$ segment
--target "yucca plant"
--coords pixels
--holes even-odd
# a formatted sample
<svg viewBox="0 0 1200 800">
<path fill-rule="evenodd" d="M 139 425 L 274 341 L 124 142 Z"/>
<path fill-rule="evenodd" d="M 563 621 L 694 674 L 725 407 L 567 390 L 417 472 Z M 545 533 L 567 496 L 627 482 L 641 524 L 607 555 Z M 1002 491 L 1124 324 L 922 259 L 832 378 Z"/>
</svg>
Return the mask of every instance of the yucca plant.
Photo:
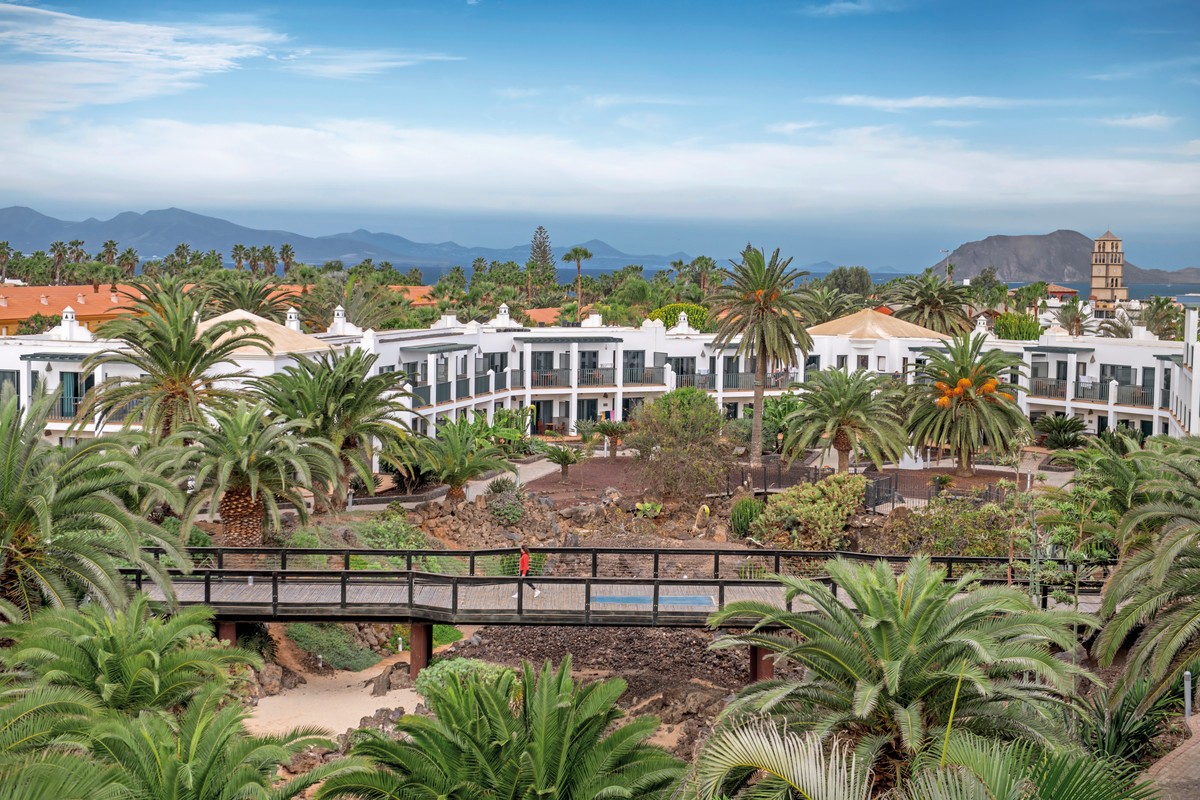
<svg viewBox="0 0 1200 800">
<path fill-rule="evenodd" d="M 28 622 L 0 627 L 0 637 L 13 640 L 12 646 L 0 652 L 6 667 L 27 674 L 36 682 L 47 686 L 68 687 L 87 693 L 99 706 L 131 714 L 148 709 L 173 709 L 210 685 L 225 686 L 230 668 L 239 665 L 261 666 L 261 660 L 247 651 L 222 646 L 211 638 L 213 611 L 205 607 L 188 607 L 166 618 L 152 612 L 148 595 L 138 593 L 127 609 L 108 612 L 97 604 L 81 609 L 45 609 Z"/>
<path fill-rule="evenodd" d="M 1082 435 L 1086 428 L 1086 423 L 1079 417 L 1066 415 L 1046 414 L 1038 419 L 1034 426 L 1037 431 L 1045 435 L 1044 445 L 1049 449 L 1058 450 L 1070 450 L 1080 448 L 1085 441 Z"/>
<path fill-rule="evenodd" d="M 725 710 L 725 716 L 768 712 L 799 732 L 813 731 L 825 739 L 840 735 L 853 743 L 862 763 L 895 784 L 905 777 L 913 757 L 963 731 L 1007 741 L 1030 741 L 1051 749 L 1068 740 L 1059 709 L 1075 700 L 1074 681 L 1091 678 L 1084 670 L 1055 658 L 1054 651 L 1076 646 L 1075 631 L 1098 626 L 1091 616 L 1064 610 L 1040 611 L 1023 591 L 1005 586 L 977 587 L 973 573 L 947 583 L 945 569 L 932 567 L 927 557 L 916 557 L 899 576 L 886 561 L 868 565 L 837 559 L 827 563 L 829 578 L 850 600 L 844 604 L 824 583 L 787 576 L 775 576 L 786 590 L 786 601 L 813 609 L 792 611 L 760 602 L 734 602 L 709 617 L 711 627 L 754 620 L 748 633 L 718 638 L 713 647 L 757 645 L 806 670 L 801 681 L 761 681 L 749 687 Z"/>
<path fill-rule="evenodd" d="M 575 448 L 556 445 L 546 447 L 545 453 L 546 459 L 560 468 L 561 481 L 564 483 L 568 482 L 570 466 L 580 463 L 589 457 L 590 453 Z"/>
<path fill-rule="evenodd" d="M 221 707 L 226 699 L 220 689 L 213 689 L 195 697 L 178 718 L 155 714 L 143 714 L 136 717 L 115 716 L 93 730 L 91 752 L 101 764 L 115 767 L 130 797 L 160 800 L 238 800 L 252 797 L 279 800 L 296 797 L 322 780 L 360 767 L 356 760 L 341 760 L 322 765 L 294 779 L 279 781 L 278 769 L 298 753 L 314 745 L 334 747 L 319 728 L 301 728 L 279 736 L 253 736 L 246 733 L 243 724 L 247 714 L 238 704 Z"/>
<path fill-rule="evenodd" d="M 569 655 L 556 670 L 548 663 L 538 672 L 526 663 L 518 677 L 508 671 L 494 678 L 474 675 L 429 686 L 427 700 L 436 717 L 405 716 L 396 726 L 403 737 L 395 741 L 378 736 L 364 737 L 351 751 L 372 763 L 373 768 L 330 778 L 317 793 L 320 800 L 345 797 L 366 800 L 393 798 L 564 798 L 591 800 L 616 797 L 649 800 L 666 797 L 683 772 L 683 764 L 662 750 L 646 743 L 659 721 L 644 715 L 619 725 L 622 714 L 615 703 L 626 687 L 620 678 L 577 685 L 571 678 Z"/>
<path fill-rule="evenodd" d="M 161 502 L 178 509 L 182 503 L 176 487 L 142 465 L 127 446 L 139 440 L 110 437 L 88 440 L 67 448 L 54 448 L 42 433 L 57 396 L 38 393 L 24 410 L 13 392 L 0 392 L 0 615 L 26 617 L 42 606 L 71 606 L 88 597 L 112 607 L 127 603 L 128 587 L 118 568 L 137 565 L 171 597 L 169 580 L 161 563 L 142 550 L 142 545 L 164 548 L 174 563 L 186 563 L 175 538 L 143 516 L 148 507 Z"/>
</svg>

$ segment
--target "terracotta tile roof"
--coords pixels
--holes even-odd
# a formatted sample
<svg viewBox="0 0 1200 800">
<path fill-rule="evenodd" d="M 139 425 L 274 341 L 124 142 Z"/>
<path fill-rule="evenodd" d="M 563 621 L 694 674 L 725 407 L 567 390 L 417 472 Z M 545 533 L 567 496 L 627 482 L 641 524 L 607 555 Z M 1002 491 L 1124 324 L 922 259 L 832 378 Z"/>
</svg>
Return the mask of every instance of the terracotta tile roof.
<svg viewBox="0 0 1200 800">
<path fill-rule="evenodd" d="M 882 313 L 873 309 L 866 309 L 807 329 L 811 335 L 832 335 L 863 339 L 888 339 L 903 338 L 948 339 L 952 337 Z"/>
<path fill-rule="evenodd" d="M 408 285 L 389 285 L 389 289 L 395 292 L 403 294 L 408 301 L 414 306 L 430 306 L 436 304 L 436 300 L 430 297 L 433 287 L 430 285 L 412 286 Z"/>
<path fill-rule="evenodd" d="M 552 325 L 559 321 L 561 311 L 561 307 L 549 307 L 543 308 L 526 309 L 525 314 L 532 324 Z"/>
<path fill-rule="evenodd" d="M 3 283 L 0 287 L 0 320 L 24 320 L 36 314 L 51 315 L 61 314 L 66 307 L 72 307 L 80 320 L 101 316 L 114 316 L 128 310 L 132 304 L 129 299 L 111 290 L 111 284 L 101 284 L 96 290 L 91 284 L 58 286 L 18 286 Z M 118 290 L 130 288 L 118 283 Z"/>
</svg>

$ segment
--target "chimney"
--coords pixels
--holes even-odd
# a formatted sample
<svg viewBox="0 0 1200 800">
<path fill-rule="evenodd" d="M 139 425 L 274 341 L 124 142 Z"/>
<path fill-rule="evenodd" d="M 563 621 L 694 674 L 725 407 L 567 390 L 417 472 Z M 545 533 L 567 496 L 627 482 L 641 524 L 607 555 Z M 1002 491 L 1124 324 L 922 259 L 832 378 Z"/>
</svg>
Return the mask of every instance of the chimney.
<svg viewBox="0 0 1200 800">
<path fill-rule="evenodd" d="M 0 307 L 8 307 L 8 300 L 7 296 L 0 295 Z"/>
<path fill-rule="evenodd" d="M 43 293 L 43 294 L 40 295 L 40 303 L 43 305 L 48 305 L 48 300 L 47 295 Z"/>
<path fill-rule="evenodd" d="M 115 293 L 110 293 L 110 304 L 116 305 L 119 301 L 119 296 Z"/>
<path fill-rule="evenodd" d="M 86 303 L 85 296 L 81 293 L 77 293 L 77 302 L 82 305 Z"/>
<path fill-rule="evenodd" d="M 93 285 L 93 293 L 99 293 L 99 287 L 100 283 L 98 278 L 93 278 L 92 287 Z"/>
<path fill-rule="evenodd" d="M 302 328 L 298 312 L 295 308 L 289 308 L 286 317 L 286 327 L 291 330 L 301 332 Z"/>
</svg>

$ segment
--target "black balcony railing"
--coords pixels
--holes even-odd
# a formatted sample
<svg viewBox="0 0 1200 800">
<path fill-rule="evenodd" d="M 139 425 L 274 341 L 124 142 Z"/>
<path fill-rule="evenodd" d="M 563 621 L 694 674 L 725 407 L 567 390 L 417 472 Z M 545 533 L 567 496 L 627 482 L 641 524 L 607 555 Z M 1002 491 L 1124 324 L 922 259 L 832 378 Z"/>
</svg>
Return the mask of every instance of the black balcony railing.
<svg viewBox="0 0 1200 800">
<path fill-rule="evenodd" d="M 625 367 L 624 370 L 623 380 L 625 385 L 663 385 L 665 381 L 663 367 Z"/>
<path fill-rule="evenodd" d="M 448 403 L 451 399 L 451 383 L 447 381 L 436 384 L 436 403 Z"/>
<path fill-rule="evenodd" d="M 534 388 L 552 388 L 557 387 L 566 388 L 570 388 L 571 384 L 571 369 L 551 369 L 549 370 L 533 370 L 530 374 L 530 386 Z"/>
<path fill-rule="evenodd" d="M 581 368 L 578 372 L 579 382 L 578 386 L 615 386 L 615 370 L 610 367 L 605 367 L 601 368 Z"/>
<path fill-rule="evenodd" d="M 471 379 L 468 377 L 458 377 L 456 380 L 456 385 L 455 394 L 456 398 L 460 399 L 472 396 L 471 385 Z"/>
<path fill-rule="evenodd" d="M 525 387 L 525 371 L 521 369 L 517 369 L 510 372 L 511 378 L 511 388 L 520 388 Z"/>
<path fill-rule="evenodd" d="M 1152 403 L 1152 392 L 1140 386 L 1134 385 L 1119 385 L 1117 388 L 1117 395 L 1116 402 L 1121 405 L 1140 406 L 1150 407 Z"/>
<path fill-rule="evenodd" d="M 70 398 L 58 397 L 52 405 L 48 418 L 52 420 L 73 420 L 81 403 L 81 398 Z"/>
<path fill-rule="evenodd" d="M 677 375 L 676 385 L 681 388 L 685 387 L 706 390 L 714 390 L 716 387 L 716 380 L 714 375 L 703 373 L 686 373 Z"/>
<path fill-rule="evenodd" d="M 490 392 L 489 378 L 487 374 L 477 374 L 474 379 L 475 387 L 475 395 L 481 395 L 486 394 Z"/>
<path fill-rule="evenodd" d="M 1034 397 L 1039 397 L 1055 399 L 1065 399 L 1066 395 L 1066 381 L 1039 377 L 1031 378 L 1029 394 Z"/>
<path fill-rule="evenodd" d="M 1075 383 L 1075 399 L 1079 400 L 1101 402 L 1108 402 L 1109 396 L 1109 386 L 1107 381 L 1087 381 L 1077 380 Z"/>
<path fill-rule="evenodd" d="M 412 392 L 414 396 L 413 406 L 417 408 L 431 406 L 431 387 L 427 384 L 414 386 Z"/>
</svg>

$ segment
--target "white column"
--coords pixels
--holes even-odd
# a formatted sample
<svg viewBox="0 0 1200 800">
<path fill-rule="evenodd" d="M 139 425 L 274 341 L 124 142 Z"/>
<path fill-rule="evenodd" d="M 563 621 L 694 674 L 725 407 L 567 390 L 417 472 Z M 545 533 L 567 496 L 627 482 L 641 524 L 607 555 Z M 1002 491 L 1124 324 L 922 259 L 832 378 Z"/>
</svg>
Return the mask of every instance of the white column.
<svg viewBox="0 0 1200 800">
<path fill-rule="evenodd" d="M 496 406 L 496 375 L 494 370 L 489 369 L 487 375 L 488 380 L 489 396 L 487 407 L 487 420 L 490 426 L 494 420 L 494 414 Z"/>
<path fill-rule="evenodd" d="M 527 407 L 532 405 L 532 343 L 527 341 L 523 345 L 524 373 L 525 377 L 524 384 L 524 404 Z"/>
<path fill-rule="evenodd" d="M 573 341 L 570 345 L 570 383 L 571 391 L 569 405 L 569 416 L 568 433 L 574 431 L 578 418 L 579 378 L 579 344 Z"/>
<path fill-rule="evenodd" d="M 673 391 L 676 387 L 676 377 L 670 364 L 671 363 L 664 364 L 664 383 L 668 392 Z"/>
<path fill-rule="evenodd" d="M 623 417 L 622 411 L 624 395 L 624 378 L 623 341 L 618 341 L 615 346 L 614 363 L 614 370 L 616 390 L 614 396 L 612 415 L 613 421 L 621 421 Z"/>
<path fill-rule="evenodd" d="M 1116 405 L 1119 383 L 1114 379 L 1109 382 L 1108 387 L 1108 406 L 1107 411 L 1108 425 L 1109 429 L 1114 429 L 1116 425 Z"/>
<path fill-rule="evenodd" d="M 1065 385 L 1065 411 L 1068 416 L 1073 415 L 1073 401 L 1075 398 L 1075 387 L 1077 368 L 1077 353 L 1071 351 L 1067 356 L 1067 379 Z"/>
</svg>

